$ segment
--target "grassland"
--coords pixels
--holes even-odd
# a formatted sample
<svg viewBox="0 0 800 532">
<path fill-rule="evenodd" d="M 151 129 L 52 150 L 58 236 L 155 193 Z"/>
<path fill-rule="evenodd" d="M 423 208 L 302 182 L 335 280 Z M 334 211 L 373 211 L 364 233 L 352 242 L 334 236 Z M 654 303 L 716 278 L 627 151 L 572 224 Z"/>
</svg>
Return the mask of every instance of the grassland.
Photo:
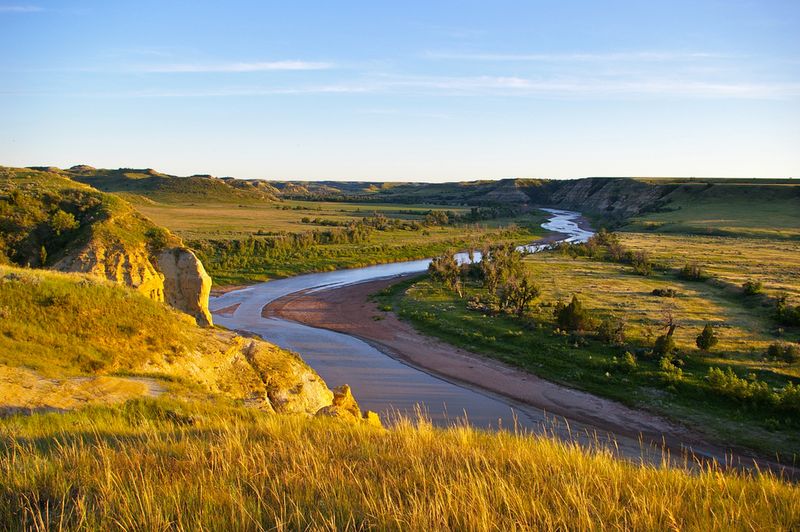
<svg viewBox="0 0 800 532">
<path fill-rule="evenodd" d="M 770 360 L 765 355 L 768 345 L 777 341 L 798 342 L 800 331 L 777 326 L 772 317 L 771 294 L 788 293 L 795 297 L 800 284 L 797 242 L 670 235 L 622 234 L 622 241 L 633 249 L 650 251 L 654 262 L 661 261 L 665 269 L 648 276 L 637 275 L 629 265 L 554 252 L 529 256 L 524 263 L 541 288 L 541 296 L 524 319 L 478 312 L 467 307 L 470 297 L 486 295 L 480 283 L 467 284 L 463 300 L 439 284 L 426 280 L 400 285 L 379 297 L 420 330 L 470 350 L 507 362 L 546 378 L 656 412 L 693 427 L 721 441 L 771 454 L 779 453 L 788 461 L 798 460 L 800 429 L 793 414 L 749 405 L 721 397 L 708 387 L 708 368 L 732 368 L 739 375 L 750 375 L 775 389 L 800 381 L 800 364 Z M 585 335 L 567 334 L 557 330 L 553 311 L 556 301 L 568 301 L 576 293 L 587 310 L 598 319 L 616 317 L 625 321 L 625 346 L 611 346 Z M 665 374 L 659 358 L 645 355 L 657 336 L 664 333 L 665 314 L 673 314 L 679 325 L 674 335 L 679 354 L 680 380 Z M 696 259 L 705 259 L 711 279 L 701 282 L 682 280 L 673 269 Z M 720 342 L 709 353 L 699 350 L 694 340 L 707 322 L 713 325 Z M 742 295 L 741 283 L 746 279 L 764 282 L 766 296 L 756 297 Z M 626 350 L 638 355 L 635 367 L 626 366 L 623 359 Z M 653 296 L 653 289 L 676 289 L 676 297 Z"/>
<path fill-rule="evenodd" d="M 625 231 L 648 231 L 668 233 L 800 240 L 800 198 L 797 185 L 788 180 L 782 183 L 771 183 L 769 187 L 755 182 L 730 183 L 684 186 L 669 195 L 669 203 L 656 211 L 637 216 L 627 221 Z M 669 185 L 669 181 L 662 184 Z"/>
<path fill-rule="evenodd" d="M 527 243 L 545 234 L 540 225 L 547 217 L 539 211 L 521 215 L 500 217 L 471 223 L 425 224 L 426 214 L 432 211 L 445 211 L 460 215 L 469 214 L 470 208 L 422 204 L 412 205 L 298 201 L 229 203 L 223 202 L 204 203 L 198 202 L 161 203 L 135 196 L 126 195 L 143 214 L 181 237 L 198 252 L 214 281 L 219 284 L 239 284 L 317 271 L 324 271 L 430 257 L 451 248 L 464 248 L 501 240 Z M 341 232 L 342 228 L 376 216 L 403 224 L 370 231 L 365 238 L 350 242 L 313 242 L 308 245 L 291 245 L 289 249 L 274 253 L 269 248 L 259 252 L 251 249 L 251 241 L 273 241 L 291 235 Z"/>
<path fill-rule="evenodd" d="M 254 236 L 284 232 L 303 232 L 312 229 L 326 229 L 322 224 L 302 223 L 303 218 L 317 218 L 339 222 L 345 222 L 379 213 L 391 218 L 410 220 L 422 220 L 427 211 L 435 209 L 463 212 L 468 209 L 434 205 L 400 205 L 302 201 L 264 202 L 168 202 L 156 202 L 140 196 L 121 194 L 134 204 L 138 210 L 160 225 L 164 225 L 187 240 L 220 239 L 244 239 Z"/>
<path fill-rule="evenodd" d="M 0 420 L 0 523 L 9 529 L 174 530 L 223 529 L 250 530 L 447 530 L 581 529 L 792 530 L 800 521 L 800 494 L 797 487 L 766 475 L 746 476 L 712 470 L 698 472 L 634 465 L 545 437 L 485 432 L 468 428 L 436 429 L 427 424 L 402 423 L 388 431 L 364 425 L 345 425 L 335 420 L 269 415 L 230 404 L 142 400 L 119 407 L 93 407 L 62 415 L 15 416 Z"/>
</svg>

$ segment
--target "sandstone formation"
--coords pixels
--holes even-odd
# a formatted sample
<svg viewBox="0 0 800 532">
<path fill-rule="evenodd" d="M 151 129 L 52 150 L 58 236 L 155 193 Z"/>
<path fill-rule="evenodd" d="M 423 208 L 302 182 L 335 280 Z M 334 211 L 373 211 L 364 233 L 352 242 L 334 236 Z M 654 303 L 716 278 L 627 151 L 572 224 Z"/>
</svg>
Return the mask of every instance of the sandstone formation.
<svg viewBox="0 0 800 532">
<path fill-rule="evenodd" d="M 132 288 L 154 300 L 164 302 L 194 317 L 200 326 L 211 326 L 213 322 L 208 307 L 208 300 L 212 283 L 202 264 L 191 250 L 181 247 L 168 248 L 159 253 L 154 265 L 145 245 L 129 246 L 118 244 L 107 246 L 99 241 L 91 240 L 87 245 L 76 253 L 67 255 L 56 263 L 52 268 L 61 271 L 87 273 L 104 277 L 115 282 Z"/>
<path fill-rule="evenodd" d="M 163 276 L 163 297 L 165 302 L 177 309 L 192 315 L 200 326 L 212 326 L 212 318 L 208 308 L 208 301 L 212 283 L 202 263 L 191 250 L 184 248 L 169 248 L 162 251 L 157 258 L 157 266 Z"/>
<path fill-rule="evenodd" d="M 164 302 L 164 289 L 163 276 L 154 266 L 149 259 L 149 255 L 144 245 L 134 249 L 120 245 L 106 246 L 91 240 L 85 247 L 74 254 L 67 255 L 53 265 L 53 269 L 66 272 L 73 272 L 93 274 L 132 288 L 152 299 Z"/>
<path fill-rule="evenodd" d="M 370 411 L 365 411 L 363 415 L 353 395 L 349 386 L 345 384 L 333 390 L 333 399 L 331 404 L 319 410 L 316 415 L 321 416 L 335 417 L 351 423 L 362 422 L 378 427 L 382 426 L 380 419 L 377 413 Z"/>
</svg>

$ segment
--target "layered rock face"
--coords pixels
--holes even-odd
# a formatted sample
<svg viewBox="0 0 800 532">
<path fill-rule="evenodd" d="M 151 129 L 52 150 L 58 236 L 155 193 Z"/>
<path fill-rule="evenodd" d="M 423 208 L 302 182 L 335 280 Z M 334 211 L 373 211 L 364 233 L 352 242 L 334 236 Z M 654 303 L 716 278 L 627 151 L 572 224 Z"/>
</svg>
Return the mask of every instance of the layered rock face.
<svg viewBox="0 0 800 532">
<path fill-rule="evenodd" d="M 156 301 L 164 302 L 194 317 L 200 326 L 213 326 L 212 318 L 208 308 L 208 301 L 212 282 L 199 259 L 188 249 L 181 247 L 167 248 L 159 254 L 154 265 L 144 245 L 132 248 L 121 244 L 106 246 L 96 241 L 92 241 L 77 253 L 68 255 L 57 262 L 52 268 L 61 271 L 87 273 L 103 277 L 120 284 L 128 286 Z"/>
<path fill-rule="evenodd" d="M 156 301 L 164 301 L 164 291 L 163 276 L 153 265 L 144 246 L 139 249 L 130 249 L 120 245 L 108 247 L 92 242 L 76 253 L 66 256 L 53 265 L 53 269 L 60 271 L 69 272 L 87 273 L 106 278 L 116 283 L 128 286 Z"/>
<path fill-rule="evenodd" d="M 613 179 L 591 178 L 565 182 L 550 194 L 550 201 L 553 205 L 580 210 L 585 212 L 612 213 L 625 217 L 634 215 L 657 202 L 662 196 L 671 191 L 671 187 L 655 186 L 628 179 Z"/>
<path fill-rule="evenodd" d="M 162 251 L 157 258 L 157 266 L 163 276 L 163 287 L 164 301 L 175 308 L 194 316 L 200 326 L 209 326 L 213 324 L 211 315 L 208 308 L 208 303 L 212 282 L 202 263 L 193 252 L 185 248 L 170 248 Z"/>
</svg>

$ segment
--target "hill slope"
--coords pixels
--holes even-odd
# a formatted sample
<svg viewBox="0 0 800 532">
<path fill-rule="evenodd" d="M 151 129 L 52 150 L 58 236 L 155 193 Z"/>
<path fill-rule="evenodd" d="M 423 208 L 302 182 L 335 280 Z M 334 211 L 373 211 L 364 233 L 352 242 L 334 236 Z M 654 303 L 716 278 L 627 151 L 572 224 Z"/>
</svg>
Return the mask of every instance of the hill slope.
<svg viewBox="0 0 800 532">
<path fill-rule="evenodd" d="M 230 331 L 197 327 L 189 317 L 143 295 L 94 276 L 60 273 L 0 266 L 0 410 L 42 410 L 70 408 L 93 403 L 108 404 L 110 395 L 121 401 L 140 395 L 160 395 L 187 398 L 225 397 L 242 401 L 270 412 L 316 414 L 321 411 L 337 416 L 336 398 L 318 375 L 297 356 L 258 339 L 241 337 Z"/>
<path fill-rule="evenodd" d="M 211 325 L 211 317 L 207 305 L 211 281 L 199 260 L 169 231 L 156 225 L 141 215 L 127 202 L 116 196 L 100 192 L 86 185 L 73 181 L 58 171 L 53 172 L 27 169 L 0 168 L 0 262 L 95 274 L 131 287 L 157 301 L 164 301 L 194 316 L 200 324 Z"/>
</svg>

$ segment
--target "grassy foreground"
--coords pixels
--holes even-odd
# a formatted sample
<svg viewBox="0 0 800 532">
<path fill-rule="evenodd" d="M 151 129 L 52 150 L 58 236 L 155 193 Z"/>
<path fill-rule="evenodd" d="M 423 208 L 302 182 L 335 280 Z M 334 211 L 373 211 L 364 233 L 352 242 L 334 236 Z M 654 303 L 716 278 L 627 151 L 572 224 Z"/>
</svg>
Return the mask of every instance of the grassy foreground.
<svg viewBox="0 0 800 532">
<path fill-rule="evenodd" d="M 757 530 L 790 530 L 800 525 L 800 489 L 768 475 L 748 476 L 709 469 L 697 473 L 637 466 L 544 437 L 478 431 L 470 428 L 436 429 L 427 424 L 402 423 L 391 431 L 360 425 L 348 425 L 331 420 L 269 415 L 231 405 L 140 400 L 116 408 L 96 407 L 61 415 L 43 414 L 0 419 L 0 527 L 9 529 L 184 530 L 212 529 L 261 530 L 265 529 L 510 530 L 516 529 Z"/>
</svg>

